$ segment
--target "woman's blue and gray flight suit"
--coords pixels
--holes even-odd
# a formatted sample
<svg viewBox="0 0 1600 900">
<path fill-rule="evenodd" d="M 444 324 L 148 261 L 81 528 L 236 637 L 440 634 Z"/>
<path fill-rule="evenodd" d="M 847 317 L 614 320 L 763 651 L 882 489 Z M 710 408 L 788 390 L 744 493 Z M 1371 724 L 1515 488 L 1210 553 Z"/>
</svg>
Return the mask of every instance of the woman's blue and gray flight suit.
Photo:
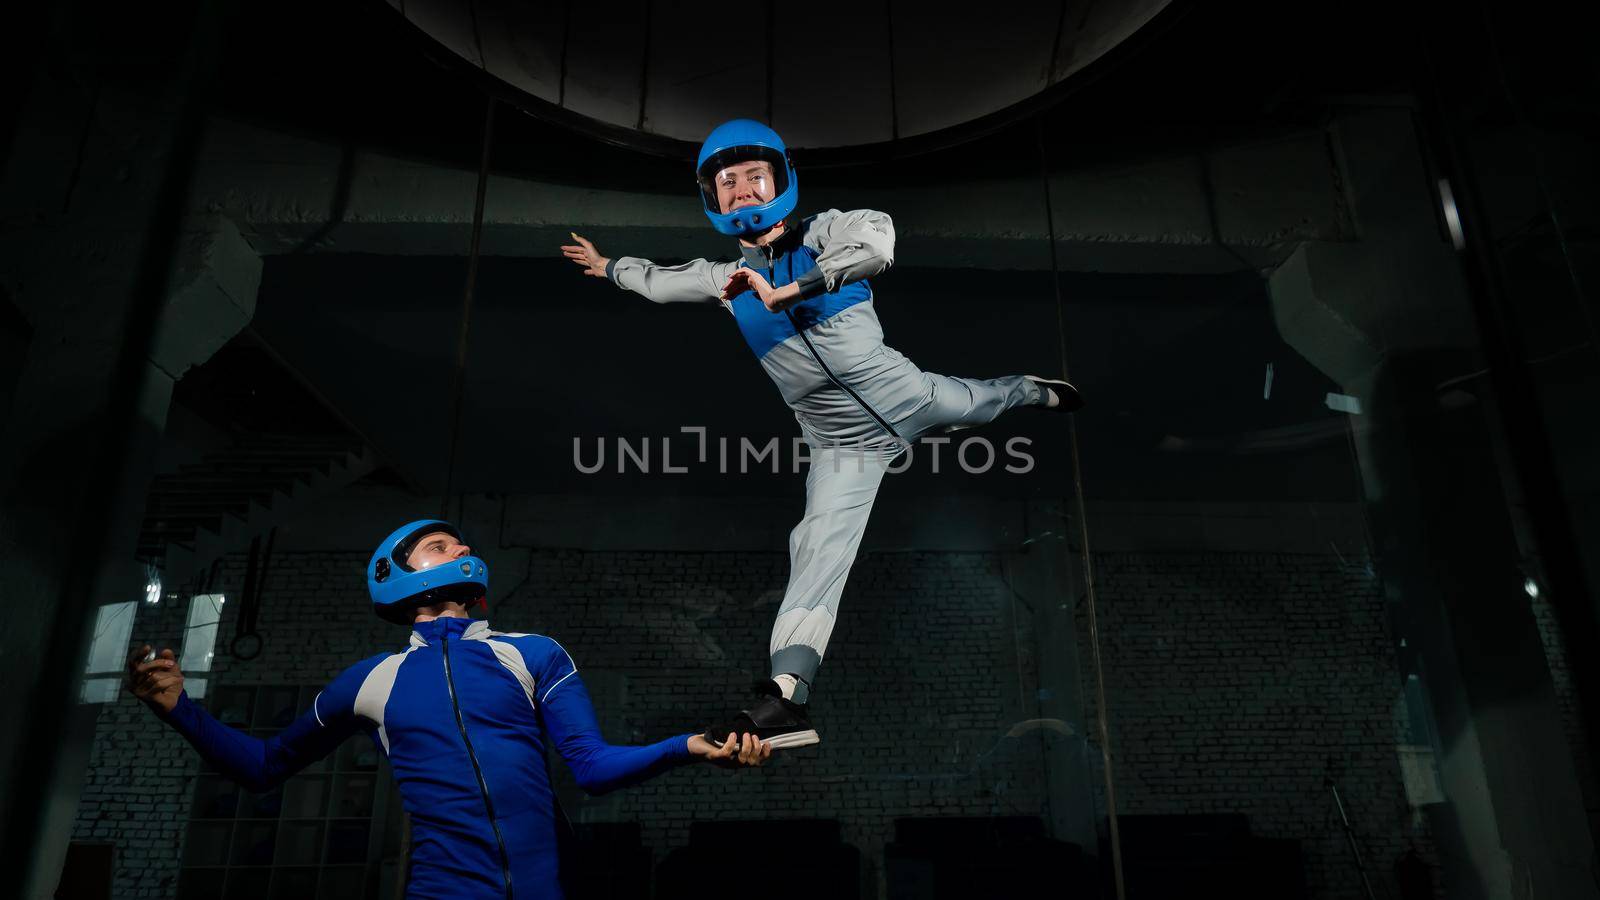
<svg viewBox="0 0 1600 900">
<path fill-rule="evenodd" d="M 871 210 L 830 211 L 805 219 L 801 226 L 764 248 L 741 247 L 743 260 L 715 263 L 701 259 L 675 266 L 659 266 L 643 258 L 621 257 L 610 261 L 606 273 L 614 283 L 657 302 L 721 302 L 732 313 L 746 340 L 794 413 L 810 449 L 806 512 L 790 536 L 791 574 L 771 637 L 772 674 L 792 673 L 809 683 L 815 676 L 834 624 L 840 597 L 886 469 L 908 444 L 929 431 L 987 423 L 1012 407 L 1046 403 L 1042 388 L 1022 375 L 978 381 L 927 373 L 885 343 L 867 279 L 888 269 L 893 263 L 894 231 L 889 215 Z M 770 312 L 752 291 L 720 301 L 721 288 L 740 265 L 759 271 L 774 288 L 797 282 L 802 300 L 784 312 Z M 804 683 L 794 699 L 805 701 Z"/>
<path fill-rule="evenodd" d="M 556 747 L 586 792 L 601 793 L 641 781 L 691 759 L 686 734 L 646 746 L 612 746 L 601 739 L 592 705 L 570 655 L 553 640 L 540 635 L 493 632 L 485 621 L 448 617 L 415 624 L 407 650 L 372 657 L 346 669 L 317 696 L 311 709 L 277 735 L 262 740 L 218 722 L 184 694 L 165 719 L 218 770 L 252 791 L 266 791 L 362 732 L 387 756 L 413 827 L 407 897 L 411 900 L 546 900 L 563 896 L 558 882 L 557 813 L 544 750 L 547 743 Z"/>
</svg>

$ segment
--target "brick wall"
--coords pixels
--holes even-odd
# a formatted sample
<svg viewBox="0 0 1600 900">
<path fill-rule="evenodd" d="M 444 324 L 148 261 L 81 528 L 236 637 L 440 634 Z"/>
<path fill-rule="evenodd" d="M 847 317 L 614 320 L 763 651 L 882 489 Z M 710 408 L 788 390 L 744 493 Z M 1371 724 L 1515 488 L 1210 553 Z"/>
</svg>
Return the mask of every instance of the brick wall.
<svg viewBox="0 0 1600 900">
<path fill-rule="evenodd" d="M 1097 604 L 1119 814 L 1246 813 L 1254 835 L 1301 840 L 1311 896 L 1322 898 L 1364 897 L 1325 779 L 1331 759 L 1343 799 L 1374 881 L 1386 880 L 1411 836 L 1426 859 L 1437 860 L 1432 846 L 1415 822 L 1405 795 L 1395 745 L 1400 685 L 1380 593 L 1363 563 L 1347 564 L 1334 556 L 1280 553 L 1109 553 L 1096 555 Z M 1103 777 L 1097 740 L 1093 754 L 1096 795 L 1103 808 Z M 1079 602 L 1080 637 L 1088 635 L 1086 603 Z M 1095 716 L 1093 690 L 1089 690 L 1089 717 Z M 1087 643 L 1080 657 L 1090 666 Z"/>
<path fill-rule="evenodd" d="M 1101 629 L 1114 722 L 1119 797 L 1124 813 L 1234 811 L 1250 814 L 1256 834 L 1303 839 L 1317 897 L 1357 897 L 1321 778 L 1326 756 L 1341 758 L 1352 815 L 1367 836 L 1373 859 L 1386 867 L 1397 851 L 1405 805 L 1394 755 L 1391 716 L 1397 683 L 1376 594 L 1363 575 L 1323 556 L 1284 554 L 1115 554 L 1099 556 Z M 998 554 L 885 552 L 864 554 L 855 571 L 813 701 L 824 744 L 756 771 L 682 770 L 613 796 L 572 802 L 574 820 L 638 820 L 657 858 L 684 842 L 694 819 L 814 816 L 841 819 L 844 834 L 876 871 L 897 815 L 1042 815 L 1046 801 L 1040 735 L 1006 738 L 1036 691 L 1028 622 L 1017 620 Z M 769 552 L 545 551 L 527 551 L 522 568 L 501 564 L 496 583 L 518 585 L 490 611 L 495 628 L 550 633 L 570 650 L 590 684 L 609 740 L 640 743 L 698 727 L 742 700 L 745 683 L 764 668 L 768 631 L 786 576 L 787 556 Z M 103 710 L 75 838 L 119 842 L 118 898 L 170 896 L 196 760 L 180 741 L 127 698 Z M 364 603 L 363 554 L 300 552 L 273 559 L 259 621 L 267 643 L 260 658 L 244 664 L 219 651 L 213 682 L 319 684 L 364 655 L 402 645 L 405 632 L 373 618 Z M 177 639 L 184 603 L 143 610 L 135 638 Z M 222 633 L 231 636 L 243 566 L 230 558 L 214 587 L 229 593 Z"/>
<path fill-rule="evenodd" d="M 1591 821 L 1595 820 L 1600 807 L 1600 785 L 1596 785 L 1588 742 L 1585 736 L 1579 697 L 1571 675 L 1565 644 L 1556 615 L 1547 595 L 1541 594 L 1530 601 L 1550 670 L 1564 733 L 1571 751 L 1579 783 Z"/>
</svg>

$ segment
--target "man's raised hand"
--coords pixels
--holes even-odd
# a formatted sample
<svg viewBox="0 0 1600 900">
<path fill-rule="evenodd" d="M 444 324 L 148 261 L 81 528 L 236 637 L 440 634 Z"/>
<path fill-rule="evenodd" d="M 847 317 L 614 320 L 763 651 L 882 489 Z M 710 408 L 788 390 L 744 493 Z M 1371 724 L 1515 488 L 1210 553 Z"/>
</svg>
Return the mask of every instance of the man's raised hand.
<svg viewBox="0 0 1600 900">
<path fill-rule="evenodd" d="M 152 657 L 150 645 L 145 645 L 129 653 L 127 668 L 127 688 L 139 699 L 163 714 L 171 712 L 183 690 L 184 677 L 171 649 L 165 649 Z"/>
<path fill-rule="evenodd" d="M 584 268 L 583 274 L 602 278 L 607 277 L 606 269 L 610 259 L 599 254 L 592 242 L 569 231 L 576 244 L 560 246 L 565 257 Z"/>
<path fill-rule="evenodd" d="M 742 741 L 731 732 L 726 741 L 719 746 L 700 735 L 691 736 L 688 741 L 688 748 L 692 754 L 706 761 L 724 768 L 736 768 L 742 766 L 761 766 L 771 755 L 772 750 L 770 744 L 748 733 L 744 734 Z"/>
</svg>

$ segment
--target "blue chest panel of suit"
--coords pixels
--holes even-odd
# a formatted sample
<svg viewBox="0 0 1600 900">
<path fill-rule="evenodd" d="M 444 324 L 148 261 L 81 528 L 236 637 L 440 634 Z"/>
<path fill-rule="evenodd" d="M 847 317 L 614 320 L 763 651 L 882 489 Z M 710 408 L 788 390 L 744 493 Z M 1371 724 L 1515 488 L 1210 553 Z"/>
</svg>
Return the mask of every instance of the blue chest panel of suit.
<svg viewBox="0 0 1600 900">
<path fill-rule="evenodd" d="M 753 291 L 747 291 L 736 296 L 730 302 L 735 319 L 747 343 L 759 359 L 801 330 L 808 329 L 857 304 L 871 299 L 871 289 L 866 279 L 843 285 L 833 292 L 819 295 L 800 302 L 785 312 L 770 312 Z M 817 252 L 797 241 L 792 249 L 774 255 L 770 269 L 752 265 L 776 288 L 792 283 L 816 267 Z M 750 266 L 747 261 L 740 265 Z"/>
<path fill-rule="evenodd" d="M 418 641 L 401 657 L 377 657 L 351 669 L 317 699 L 319 710 L 328 715 L 347 703 L 382 721 L 380 747 L 385 750 L 413 826 L 408 897 L 508 898 L 507 883 L 513 883 L 517 899 L 558 896 L 558 864 L 554 798 L 544 752 L 545 734 L 537 708 L 516 674 L 516 668 L 550 683 L 549 670 L 571 671 L 570 662 L 554 643 L 539 637 L 488 632 L 487 624 L 459 618 L 444 618 L 415 625 Z M 392 667 L 388 672 L 374 671 L 386 658 Z"/>
</svg>

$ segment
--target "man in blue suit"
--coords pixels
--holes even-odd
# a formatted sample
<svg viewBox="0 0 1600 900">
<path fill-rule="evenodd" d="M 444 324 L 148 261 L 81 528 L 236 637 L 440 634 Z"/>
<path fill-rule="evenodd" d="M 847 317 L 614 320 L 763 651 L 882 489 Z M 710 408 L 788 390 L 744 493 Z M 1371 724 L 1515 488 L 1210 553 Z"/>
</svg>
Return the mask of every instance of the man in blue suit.
<svg viewBox="0 0 1600 900">
<path fill-rule="evenodd" d="M 413 628 L 406 649 L 377 655 L 347 668 L 316 697 L 311 709 L 282 732 L 264 740 L 222 724 L 189 699 L 173 652 L 142 647 L 129 658 L 129 690 L 193 745 L 210 764 L 251 791 L 270 790 L 356 733 L 366 733 L 388 758 L 412 823 L 409 898 L 560 898 L 557 815 L 544 749 L 552 744 L 585 790 L 595 795 L 637 783 L 684 764 L 701 760 L 727 766 L 763 764 L 772 749 L 750 734 L 715 744 L 698 734 L 684 734 L 644 746 L 613 746 L 602 740 L 592 706 L 573 658 L 553 639 L 542 635 L 498 632 L 467 615 L 487 594 L 487 567 L 449 523 L 423 519 L 400 528 L 381 544 L 368 565 L 369 594 L 379 616 Z"/>
</svg>

